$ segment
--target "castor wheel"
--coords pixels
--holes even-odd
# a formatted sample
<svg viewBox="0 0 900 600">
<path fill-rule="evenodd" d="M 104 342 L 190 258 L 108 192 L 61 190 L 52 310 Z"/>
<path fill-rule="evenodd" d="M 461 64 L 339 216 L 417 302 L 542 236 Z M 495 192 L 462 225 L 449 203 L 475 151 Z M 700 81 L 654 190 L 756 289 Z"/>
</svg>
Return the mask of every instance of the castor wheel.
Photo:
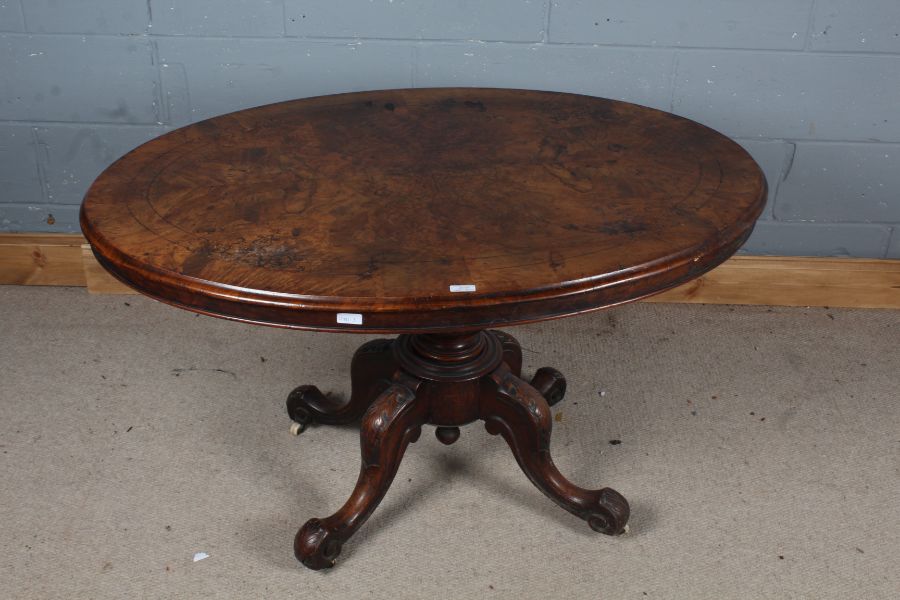
<svg viewBox="0 0 900 600">
<path fill-rule="evenodd" d="M 294 422 L 291 427 L 291 434 L 298 435 L 304 431 L 313 420 L 313 417 L 309 409 L 309 405 L 321 405 L 327 402 L 327 398 L 316 386 L 310 385 L 303 385 L 294 389 L 288 396 L 286 403 L 287 411 L 290 418 Z"/>
<path fill-rule="evenodd" d="M 543 367 L 536 372 L 530 383 L 545 399 L 549 406 L 553 406 L 562 400 L 565 394 L 566 388 L 566 381 L 564 377 L 558 370 L 548 367 Z"/>
</svg>

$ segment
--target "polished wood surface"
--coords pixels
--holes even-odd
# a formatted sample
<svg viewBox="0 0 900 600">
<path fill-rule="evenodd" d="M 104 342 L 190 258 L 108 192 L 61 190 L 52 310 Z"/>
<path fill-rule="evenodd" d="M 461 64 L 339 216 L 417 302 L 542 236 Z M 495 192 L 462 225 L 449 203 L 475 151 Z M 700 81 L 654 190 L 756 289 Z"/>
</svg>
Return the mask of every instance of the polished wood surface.
<svg viewBox="0 0 900 600">
<path fill-rule="evenodd" d="M 328 330 L 401 332 L 395 340 L 372 340 L 358 349 L 351 366 L 352 392 L 345 401 L 303 384 L 289 395 L 286 406 L 298 432 L 312 423 L 346 423 L 361 419 L 361 467 L 358 481 L 345 504 L 331 516 L 309 520 L 295 535 L 294 554 L 312 569 L 331 568 L 343 545 L 375 510 L 391 484 L 407 446 L 419 439 L 423 425 L 434 425 L 437 439 L 448 446 L 461 437 L 460 427 L 481 419 L 489 433 L 504 437 L 525 475 L 549 498 L 602 534 L 622 534 L 631 511 L 625 498 L 611 488 L 584 489 L 566 480 L 550 456 L 551 405 L 563 399 L 567 381 L 555 368 L 540 368 L 529 383 L 521 378 L 522 349 L 512 336 L 485 327 L 553 318 L 637 299 L 695 278 L 728 258 L 748 236 L 765 202 L 766 182 L 755 162 L 737 144 L 703 126 L 669 114 L 625 103 L 568 94 L 486 89 L 426 89 L 358 93 L 282 103 L 223 116 L 172 132 L 127 154 L 97 179 L 82 205 L 81 226 L 99 262 L 122 281 L 151 296 L 198 312 L 270 325 Z"/>
<path fill-rule="evenodd" d="M 0 233 L 0 284 L 80 286 L 86 285 L 86 279 L 80 258 L 80 246 L 83 240 L 80 236 L 64 236 L 48 234 L 32 234 Z"/>
<path fill-rule="evenodd" d="M 722 262 L 744 242 L 764 204 L 767 184 L 755 162 L 734 142 L 706 127 L 670 114 L 617 101 L 560 93 L 468 88 L 399 90 L 345 94 L 280 103 L 221 116 L 171 132 L 132 151 L 105 171 L 92 186 L 82 206 L 81 226 L 99 261 L 124 282 L 151 296 L 199 312 L 265 324 L 326 330 L 400 332 L 457 331 L 552 318 L 634 300 L 686 282 Z M 359 314 L 362 324 L 338 324 L 337 313 Z M 451 292 L 459 284 L 472 291 Z"/>
<path fill-rule="evenodd" d="M 900 309 L 900 260 L 742 255 L 732 257 L 713 270 L 685 284 L 645 299 L 650 302 L 793 306 L 815 306 Z M 100 266 L 83 236 L 76 234 L 0 234 L 0 284 L 86 286 L 91 294 L 136 294 L 135 290 L 120 282 Z M 52 245 L 59 251 L 51 256 L 41 250 L 42 245 Z M 83 249 L 82 262 L 77 261 L 79 254 Z"/>
<path fill-rule="evenodd" d="M 550 405 L 562 400 L 566 389 L 565 380 L 556 369 L 540 368 L 529 383 L 521 378 L 521 346 L 511 335 L 492 330 L 468 334 L 421 334 L 369 341 L 356 352 L 351 369 L 352 394 L 343 402 L 326 396 L 313 386 L 303 385 L 290 394 L 287 401 L 288 413 L 305 428 L 310 423 L 350 423 L 362 417 L 360 432 L 362 460 L 358 481 L 345 504 L 329 517 L 309 519 L 295 535 L 294 554 L 305 566 L 317 570 L 333 567 L 343 546 L 372 514 L 386 494 L 409 444 L 418 441 L 423 425 L 434 425 L 437 440 L 450 446 L 461 437 L 460 425 L 482 420 L 488 433 L 504 437 L 526 477 L 551 500 L 583 521 L 594 531 L 614 536 L 623 532 L 631 512 L 626 499 L 612 488 L 584 489 L 568 481 L 555 466 L 550 453 L 552 423 Z"/>
</svg>

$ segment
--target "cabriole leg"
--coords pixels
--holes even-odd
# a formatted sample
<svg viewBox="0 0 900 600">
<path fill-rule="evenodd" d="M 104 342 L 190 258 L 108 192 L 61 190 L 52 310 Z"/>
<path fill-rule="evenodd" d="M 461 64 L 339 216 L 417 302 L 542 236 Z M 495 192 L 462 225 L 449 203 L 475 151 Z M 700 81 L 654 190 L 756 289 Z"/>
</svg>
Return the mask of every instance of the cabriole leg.
<svg viewBox="0 0 900 600">
<path fill-rule="evenodd" d="M 505 438 L 521 468 L 535 486 L 560 506 L 580 518 L 586 520 L 592 529 L 599 532 L 613 535 L 623 533 L 630 512 L 627 500 L 611 488 L 588 490 L 576 486 L 563 477 L 554 464 L 549 451 L 552 421 L 547 400 L 533 387 L 517 377 L 504 367 L 500 367 L 489 376 L 496 385 L 496 392 L 482 399 L 480 418 L 484 420 L 487 431 L 493 435 L 500 434 Z"/>
<path fill-rule="evenodd" d="M 417 441 L 427 417 L 426 402 L 417 401 L 415 393 L 420 381 L 401 374 L 387 389 L 380 394 L 364 415 L 360 431 L 362 461 L 360 473 L 356 486 L 347 502 L 334 514 L 322 519 L 312 518 L 296 534 L 294 545 L 295 556 L 307 567 L 317 570 L 333 566 L 342 546 L 370 516 L 384 496 L 392 482 L 408 444 Z"/>
<path fill-rule="evenodd" d="M 323 394 L 317 387 L 310 385 L 299 386 L 290 393 L 287 400 L 287 410 L 290 417 L 295 423 L 294 432 L 299 434 L 312 422 L 324 424 L 345 424 L 359 420 L 378 395 L 388 384 L 396 369 L 391 347 L 394 340 L 386 339 L 376 339 L 363 344 L 354 354 L 351 364 L 351 394 L 349 400 L 344 400 Z"/>
</svg>

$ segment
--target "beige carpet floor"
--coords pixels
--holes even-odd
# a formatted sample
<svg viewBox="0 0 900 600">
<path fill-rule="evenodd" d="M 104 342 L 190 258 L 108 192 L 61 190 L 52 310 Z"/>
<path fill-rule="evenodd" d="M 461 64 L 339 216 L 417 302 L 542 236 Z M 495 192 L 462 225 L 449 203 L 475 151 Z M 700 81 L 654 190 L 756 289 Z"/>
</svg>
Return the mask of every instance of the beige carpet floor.
<svg viewBox="0 0 900 600">
<path fill-rule="evenodd" d="M 133 296 L 89 296 L 83 289 L 0 287 L 0 477 L 0 598 L 49 598 L 411 598 L 898 598 L 900 585 L 900 311 L 641 304 L 512 330 L 525 347 L 526 372 L 548 364 L 565 372 L 570 392 L 555 411 L 553 450 L 558 467 L 578 485 L 615 487 L 632 502 L 631 532 L 617 539 L 599 535 L 541 495 L 522 475 L 503 441 L 473 423 L 454 446 L 443 447 L 428 430 L 409 450 L 391 491 L 330 572 L 310 572 L 296 563 L 290 550 L 294 532 L 307 518 L 333 513 L 352 489 L 358 470 L 358 439 L 353 427 L 317 427 L 292 438 L 282 401 L 297 383 L 316 383 L 324 390 L 347 391 L 349 356 L 365 337 L 285 331 L 200 317 Z"/>
</svg>

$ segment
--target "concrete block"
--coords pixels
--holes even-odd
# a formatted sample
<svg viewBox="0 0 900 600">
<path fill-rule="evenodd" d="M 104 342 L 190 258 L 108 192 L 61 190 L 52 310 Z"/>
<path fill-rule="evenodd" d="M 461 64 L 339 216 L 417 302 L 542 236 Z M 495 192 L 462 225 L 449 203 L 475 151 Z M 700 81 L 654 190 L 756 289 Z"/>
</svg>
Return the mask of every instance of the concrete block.
<svg viewBox="0 0 900 600">
<path fill-rule="evenodd" d="M 808 24 L 811 0 L 758 0 L 751 2 L 739 0 L 683 0 L 679 2 L 668 0 L 632 0 L 628 2 L 609 0 L 557 0 L 551 9 L 549 41 L 554 42 L 582 42 L 603 44 L 770 49 L 803 49 Z"/>
<path fill-rule="evenodd" d="M 164 133 L 166 129 L 159 127 L 124 127 L 102 126 L 97 127 L 70 125 L 55 125 L 35 128 L 42 151 L 43 168 L 46 179 L 48 201 L 54 204 L 79 204 L 93 180 L 109 165 L 127 152 L 140 144 Z"/>
<path fill-rule="evenodd" d="M 900 141 L 900 117 L 897 110 L 897 99 L 900 95 L 900 56 L 855 56 L 801 53 L 696 51 L 679 53 L 675 81 L 674 110 L 736 137 L 755 137 L 865 141 Z"/>
<path fill-rule="evenodd" d="M 72 121 L 79 122 L 157 123 L 157 68 L 153 65 L 149 41 L 129 37 L 47 36 L 0 35 L 0 120 Z"/>
<path fill-rule="evenodd" d="M 25 26 L 20 4 L 18 0 L 0 0 L 0 32 L 25 32 Z"/>
<path fill-rule="evenodd" d="M 160 66 L 161 84 L 164 97 L 165 122 L 171 125 L 179 126 L 191 123 L 191 102 L 186 70 L 184 64 L 163 62 Z"/>
<path fill-rule="evenodd" d="M 419 47 L 416 74 L 416 86 L 477 86 L 522 88 L 573 92 L 628 101 L 657 108 L 668 108 L 673 54 L 665 51 L 537 45 L 479 44 L 435 44 Z"/>
<path fill-rule="evenodd" d="M 285 0 L 286 29 L 288 35 L 357 38 L 484 40 L 482 41 L 538 41 L 542 39 L 548 0 L 458 0 L 451 2 L 444 0 L 348 0 L 341 2 L 327 2 L 307 0 Z"/>
<path fill-rule="evenodd" d="M 32 203 L 40 203 L 44 201 L 38 166 L 37 152 L 32 128 L 24 125 L 5 125 L 0 125 L 0 203 L 5 204 Z"/>
<path fill-rule="evenodd" d="M 896 225 L 893 229 L 892 235 L 887 252 L 886 258 L 900 260 L 900 225 Z"/>
<path fill-rule="evenodd" d="M 28 31 L 38 33 L 66 33 L 111 34 L 145 33 L 149 24 L 148 0 L 91 0 L 87 2 L 68 0 L 26 0 L 22 3 Z"/>
<path fill-rule="evenodd" d="M 753 233 L 740 251 L 741 254 L 799 256 L 828 256 L 839 257 L 884 258 L 891 230 L 889 226 L 870 224 L 828 224 L 806 223 L 782 223 L 774 221 L 762 221 L 757 223 Z"/>
<path fill-rule="evenodd" d="M 794 151 L 792 144 L 781 141 L 742 140 L 737 141 L 756 161 L 762 169 L 766 177 L 768 185 L 768 191 L 767 206 L 760 218 L 764 220 L 772 219 L 776 191 L 781 180 L 783 172 Z"/>
<path fill-rule="evenodd" d="M 79 207 L 75 205 L 64 206 L 60 205 L 38 204 L 0 204 L 0 231 L 9 232 L 39 232 L 76 233 L 80 231 L 78 216 Z"/>
<path fill-rule="evenodd" d="M 178 69 L 169 69 L 166 65 L 181 64 L 189 86 L 191 120 L 195 121 L 236 110 L 290 99 L 342 92 L 405 87 L 411 86 L 412 49 L 409 45 L 362 42 L 311 42 L 295 40 L 236 39 L 232 40 L 163 38 L 158 40 L 165 88 L 178 87 Z M 170 107 L 174 118 L 180 109 Z"/>
<path fill-rule="evenodd" d="M 774 213 L 778 220 L 797 220 L 823 222 L 881 222 L 900 223 L 900 145 L 888 144 L 832 144 L 798 143 L 791 170 L 779 190 Z"/>
<path fill-rule="evenodd" d="M 149 0 L 152 11 L 152 22 L 151 33 L 158 34 L 191 35 L 196 36 L 281 36 L 284 32 L 284 8 L 281 0 L 192 0 L 188 1 L 162 0 Z"/>
<path fill-rule="evenodd" d="M 817 0 L 813 15 L 809 46 L 811 50 L 854 52 L 887 52 L 900 53 L 900 4 L 895 0 L 867 0 L 863 2 L 856 0 Z"/>
</svg>

